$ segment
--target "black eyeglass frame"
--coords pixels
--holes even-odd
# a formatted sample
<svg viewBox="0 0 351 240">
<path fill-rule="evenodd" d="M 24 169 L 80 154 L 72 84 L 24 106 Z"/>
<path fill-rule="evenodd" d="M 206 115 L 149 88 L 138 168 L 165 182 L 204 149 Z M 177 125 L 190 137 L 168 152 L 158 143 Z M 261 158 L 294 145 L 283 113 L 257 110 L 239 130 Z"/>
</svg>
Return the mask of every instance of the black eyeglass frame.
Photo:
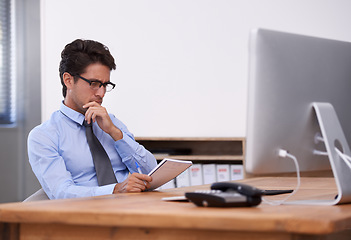
<svg viewBox="0 0 351 240">
<path fill-rule="evenodd" d="M 102 81 L 96 80 L 89 80 L 79 75 L 75 75 L 80 78 L 88 83 L 89 83 L 90 87 L 92 84 L 93 83 L 97 83 L 101 84 L 99 86 L 100 89 L 102 85 L 103 87 L 104 85 L 104 87 L 107 93 L 108 92 L 112 91 L 115 87 L 117 85 L 109 81 L 104 83 L 100 82 Z M 110 89 L 108 89 L 107 86 L 110 85 L 113 87 Z"/>
</svg>

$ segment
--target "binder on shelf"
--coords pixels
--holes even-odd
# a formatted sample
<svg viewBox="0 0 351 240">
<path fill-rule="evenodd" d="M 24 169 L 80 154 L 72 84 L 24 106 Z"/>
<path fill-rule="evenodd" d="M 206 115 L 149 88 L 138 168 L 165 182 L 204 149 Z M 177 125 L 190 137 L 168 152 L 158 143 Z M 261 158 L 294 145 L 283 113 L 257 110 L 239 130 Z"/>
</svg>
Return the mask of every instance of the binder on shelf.
<svg viewBox="0 0 351 240">
<path fill-rule="evenodd" d="M 173 178 L 172 180 L 164 184 L 157 189 L 161 190 L 164 189 L 168 189 L 175 188 L 175 181 Z"/>
<path fill-rule="evenodd" d="M 230 168 L 229 164 L 219 164 L 215 165 L 217 166 L 217 181 L 219 182 L 226 181 L 230 181 Z"/>
<path fill-rule="evenodd" d="M 202 185 L 203 183 L 202 165 L 203 164 L 194 164 L 189 168 L 190 174 L 190 185 L 193 186 L 198 185 Z"/>
<path fill-rule="evenodd" d="M 217 176 L 216 169 L 216 164 L 203 164 L 202 169 L 203 167 L 203 184 L 211 184 L 217 181 L 217 179 L 216 174 Z"/>
<path fill-rule="evenodd" d="M 230 176 L 231 180 L 240 180 L 244 178 L 243 165 L 239 164 L 231 164 L 230 167 Z"/>
<path fill-rule="evenodd" d="M 188 168 L 187 170 L 186 170 L 182 173 L 176 177 L 176 186 L 177 188 L 182 187 L 186 187 L 190 186 L 190 178 L 189 174 L 190 172 Z"/>
</svg>

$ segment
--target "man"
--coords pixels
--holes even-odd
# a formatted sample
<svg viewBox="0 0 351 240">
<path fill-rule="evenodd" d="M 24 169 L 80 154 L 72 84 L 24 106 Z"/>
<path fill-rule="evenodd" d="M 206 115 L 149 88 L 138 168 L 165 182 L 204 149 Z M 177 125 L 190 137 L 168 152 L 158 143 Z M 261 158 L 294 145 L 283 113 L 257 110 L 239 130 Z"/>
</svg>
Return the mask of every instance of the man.
<svg viewBox="0 0 351 240">
<path fill-rule="evenodd" d="M 77 39 L 65 47 L 61 54 L 61 60 L 59 69 L 64 99 L 58 111 L 54 112 L 49 120 L 34 128 L 28 136 L 28 147 L 29 161 L 35 174 L 44 190 L 50 199 L 83 197 L 125 192 L 138 192 L 143 191 L 150 187 L 151 177 L 140 172 L 147 173 L 156 166 L 156 161 L 153 155 L 135 141 L 133 136 L 124 124 L 102 106 L 103 98 L 106 92 L 112 90 L 115 86 L 110 80 L 110 72 L 116 68 L 114 60 L 107 47 L 97 41 Z M 109 158 L 108 164 L 112 165 L 114 182 L 105 185 L 98 182 L 96 163 L 94 158 L 87 133 L 89 124 L 92 124 L 93 133 L 102 145 Z M 99 176 L 103 177 L 104 173 Z"/>
</svg>

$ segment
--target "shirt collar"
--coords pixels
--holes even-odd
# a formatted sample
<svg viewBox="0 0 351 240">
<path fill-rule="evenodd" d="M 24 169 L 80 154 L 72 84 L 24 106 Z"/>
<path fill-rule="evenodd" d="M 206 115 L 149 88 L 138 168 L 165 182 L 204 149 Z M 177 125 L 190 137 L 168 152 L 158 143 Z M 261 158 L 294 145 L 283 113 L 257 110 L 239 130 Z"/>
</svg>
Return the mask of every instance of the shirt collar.
<svg viewBox="0 0 351 240">
<path fill-rule="evenodd" d="M 60 110 L 65 116 L 69 118 L 73 121 L 80 125 L 82 125 L 83 122 L 85 118 L 84 115 L 66 106 L 62 101 L 61 103 Z"/>
</svg>

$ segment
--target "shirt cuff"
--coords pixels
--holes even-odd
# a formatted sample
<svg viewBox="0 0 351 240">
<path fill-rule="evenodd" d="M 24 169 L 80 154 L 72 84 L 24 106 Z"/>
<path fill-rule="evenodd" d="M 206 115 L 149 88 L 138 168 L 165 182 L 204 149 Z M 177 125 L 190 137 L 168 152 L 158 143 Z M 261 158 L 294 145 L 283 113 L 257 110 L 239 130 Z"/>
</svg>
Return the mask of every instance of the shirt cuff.
<svg viewBox="0 0 351 240">
<path fill-rule="evenodd" d="M 94 196 L 98 196 L 105 195 L 113 194 L 113 190 L 114 190 L 116 184 L 110 184 L 102 186 L 96 188 L 95 191 L 95 192 Z"/>
</svg>

